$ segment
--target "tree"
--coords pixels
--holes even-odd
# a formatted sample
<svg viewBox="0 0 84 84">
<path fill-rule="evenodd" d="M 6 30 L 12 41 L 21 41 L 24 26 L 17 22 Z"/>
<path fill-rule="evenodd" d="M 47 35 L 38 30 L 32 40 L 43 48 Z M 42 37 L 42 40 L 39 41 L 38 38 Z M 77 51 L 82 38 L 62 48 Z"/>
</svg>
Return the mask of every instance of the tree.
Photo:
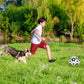
<svg viewBox="0 0 84 84">
<path fill-rule="evenodd" d="M 29 1 L 30 0 L 21 0 L 21 4 L 24 5 L 24 4 L 28 5 Z"/>
<path fill-rule="evenodd" d="M 0 5 L 5 5 L 5 1 L 7 0 L 0 0 Z"/>
<path fill-rule="evenodd" d="M 54 23 L 50 10 L 50 9 L 51 4 L 50 6 L 51 2 L 50 1 L 52 0 L 29 0 L 28 5 L 30 10 L 33 9 L 37 10 L 37 16 L 38 14 L 37 19 L 44 16 L 47 20 L 47 24 L 45 28 L 45 31 L 51 31 L 53 29 Z M 27 0 L 25 0 L 25 1 L 26 1 Z M 32 6 L 32 4 L 33 4 L 33 5 Z"/>
<path fill-rule="evenodd" d="M 71 24 L 71 28 L 70 37 L 72 41 L 73 39 L 73 34 L 75 30 L 75 28 L 77 25 L 75 23 L 77 19 L 77 18 L 81 16 L 81 15 L 83 12 L 80 14 L 80 16 L 78 14 L 79 11 L 81 11 L 80 7 L 81 9 L 84 5 L 84 0 L 79 0 L 81 1 L 77 0 L 66 0 L 68 1 L 62 0 L 65 2 L 65 6 L 66 6 L 65 10 L 69 18 L 69 23 Z M 80 20 L 83 18 L 80 18 L 78 19 L 79 21 L 80 23 Z"/>
</svg>

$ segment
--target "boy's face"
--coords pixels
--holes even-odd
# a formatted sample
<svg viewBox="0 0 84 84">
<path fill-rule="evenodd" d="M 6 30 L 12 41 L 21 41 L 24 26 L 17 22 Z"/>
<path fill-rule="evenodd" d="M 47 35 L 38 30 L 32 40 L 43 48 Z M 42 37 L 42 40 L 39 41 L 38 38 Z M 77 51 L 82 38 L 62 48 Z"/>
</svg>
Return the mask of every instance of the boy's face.
<svg viewBox="0 0 84 84">
<path fill-rule="evenodd" d="M 42 21 L 44 22 L 40 22 L 40 25 L 43 27 L 45 27 L 46 23 L 46 21 Z"/>
</svg>

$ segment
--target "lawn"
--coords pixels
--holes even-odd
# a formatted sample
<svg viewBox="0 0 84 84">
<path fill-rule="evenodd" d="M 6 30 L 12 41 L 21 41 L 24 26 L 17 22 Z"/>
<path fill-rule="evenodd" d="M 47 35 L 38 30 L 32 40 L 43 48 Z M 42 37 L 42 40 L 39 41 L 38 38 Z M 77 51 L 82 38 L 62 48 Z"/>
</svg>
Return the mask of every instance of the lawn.
<svg viewBox="0 0 84 84">
<path fill-rule="evenodd" d="M 15 58 L 14 58 L 11 56 L 10 55 L 6 56 L 2 55 L 0 58 L 0 84 L 84 84 L 84 44 L 67 43 L 66 44 L 62 43 L 55 42 L 51 43 L 48 43 L 51 49 L 52 60 L 53 59 L 57 58 L 57 61 L 53 63 L 49 63 L 48 60 L 47 54 L 45 49 L 43 49 L 39 48 L 35 54 L 36 55 L 33 55 L 29 58 L 27 60 L 27 64 L 25 64 L 22 62 L 15 63 Z M 15 43 L 13 44 L 8 44 L 8 45 L 17 49 L 24 50 L 26 48 L 30 49 L 31 44 L 29 43 Z M 70 57 L 72 57 L 73 56 L 77 56 L 80 60 L 80 64 L 75 66 L 71 66 L 68 62 Z"/>
</svg>

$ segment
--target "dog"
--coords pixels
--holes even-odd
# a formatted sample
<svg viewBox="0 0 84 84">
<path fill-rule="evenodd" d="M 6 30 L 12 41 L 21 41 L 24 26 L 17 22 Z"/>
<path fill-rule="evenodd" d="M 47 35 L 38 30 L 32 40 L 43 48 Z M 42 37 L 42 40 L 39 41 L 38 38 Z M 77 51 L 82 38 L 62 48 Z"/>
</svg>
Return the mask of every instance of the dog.
<svg viewBox="0 0 84 84">
<path fill-rule="evenodd" d="M 19 61 L 23 61 L 26 65 L 27 61 L 26 63 L 26 58 L 25 57 L 29 55 L 31 55 L 31 54 L 28 49 L 23 50 L 25 51 L 20 50 L 16 50 L 15 48 L 5 45 L 3 46 L 2 44 L 1 48 L 4 48 L 5 46 L 5 50 L 0 52 L 0 56 L 3 55 L 9 55 L 9 54 L 15 58 L 16 58 L 15 62 L 17 63 Z"/>
</svg>

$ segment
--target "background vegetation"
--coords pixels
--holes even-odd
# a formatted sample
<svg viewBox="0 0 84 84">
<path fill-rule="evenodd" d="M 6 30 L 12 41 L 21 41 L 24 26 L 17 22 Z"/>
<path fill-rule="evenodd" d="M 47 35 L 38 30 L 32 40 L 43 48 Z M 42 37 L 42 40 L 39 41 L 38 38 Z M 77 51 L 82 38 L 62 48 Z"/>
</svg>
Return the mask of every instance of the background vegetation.
<svg viewBox="0 0 84 84">
<path fill-rule="evenodd" d="M 78 37 L 76 38 L 84 39 L 84 19 L 83 21 L 84 15 L 84 0 L 58 0 L 60 1 L 56 0 L 17 0 L 17 4 L 11 3 L 7 9 L 7 10 L 3 12 L 4 11 L 0 12 L 0 32 L 1 32 L 5 33 L 6 37 L 10 35 L 14 37 L 15 36 L 19 36 L 30 37 L 30 34 L 31 30 L 35 28 L 36 27 L 38 18 L 42 17 L 43 15 L 46 19 L 47 17 L 47 24 L 45 28 L 45 32 L 49 32 L 54 30 L 55 28 L 56 32 L 64 31 L 65 28 L 66 30 L 65 32 L 69 33 L 70 35 L 71 40 L 73 40 L 73 37 Z M 0 2 L 1 2 L 0 4 L 4 4 L 5 6 L 5 0 L 1 0 Z M 58 37 L 61 33 L 57 35 Z"/>
</svg>

